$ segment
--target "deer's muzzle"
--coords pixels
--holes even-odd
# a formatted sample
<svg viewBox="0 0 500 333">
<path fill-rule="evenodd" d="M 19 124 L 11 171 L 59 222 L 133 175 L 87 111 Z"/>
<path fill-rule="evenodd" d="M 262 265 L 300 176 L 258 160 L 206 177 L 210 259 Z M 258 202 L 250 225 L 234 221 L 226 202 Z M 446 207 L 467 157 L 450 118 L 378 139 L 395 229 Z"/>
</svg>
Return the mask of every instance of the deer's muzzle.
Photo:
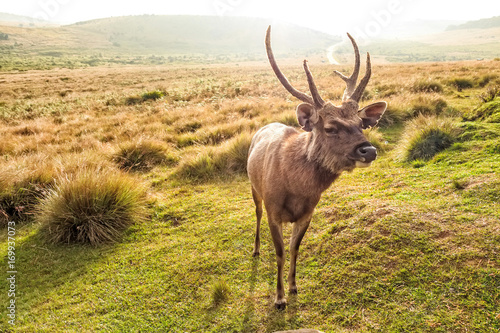
<svg viewBox="0 0 500 333">
<path fill-rule="evenodd" d="M 374 147 L 370 144 L 365 144 L 357 148 L 355 152 L 356 160 L 363 162 L 369 163 L 375 160 L 377 156 L 377 151 L 375 147 Z"/>
</svg>

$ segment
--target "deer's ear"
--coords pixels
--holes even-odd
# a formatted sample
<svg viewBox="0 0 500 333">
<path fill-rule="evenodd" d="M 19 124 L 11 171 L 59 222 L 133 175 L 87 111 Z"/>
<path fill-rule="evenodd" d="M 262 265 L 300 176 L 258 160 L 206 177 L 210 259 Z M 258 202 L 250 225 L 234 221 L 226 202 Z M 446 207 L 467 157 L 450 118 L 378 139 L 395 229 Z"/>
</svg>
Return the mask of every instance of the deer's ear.
<svg viewBox="0 0 500 333">
<path fill-rule="evenodd" d="M 319 120 L 317 112 L 315 108 L 311 104 L 307 103 L 303 103 L 299 105 L 298 106 L 296 111 L 297 115 L 297 119 L 299 123 L 303 130 L 310 132 L 318 121 Z"/>
<path fill-rule="evenodd" d="M 387 107 L 387 102 L 383 101 L 371 104 L 358 111 L 358 116 L 362 119 L 363 123 L 362 127 L 365 129 L 370 127 L 374 127 L 382 116 L 385 111 Z"/>
</svg>

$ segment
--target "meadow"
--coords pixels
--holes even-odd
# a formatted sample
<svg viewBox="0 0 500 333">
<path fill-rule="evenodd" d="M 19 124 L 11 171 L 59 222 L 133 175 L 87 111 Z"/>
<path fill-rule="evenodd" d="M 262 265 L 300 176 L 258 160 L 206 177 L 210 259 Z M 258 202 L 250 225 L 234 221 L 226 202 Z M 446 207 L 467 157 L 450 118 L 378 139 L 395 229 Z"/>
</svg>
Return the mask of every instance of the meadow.
<svg viewBox="0 0 500 333">
<path fill-rule="evenodd" d="M 15 327 L 9 324 L 6 312 L 8 282 L 0 279 L 1 332 L 266 332 L 296 328 L 314 328 L 327 332 L 494 332 L 500 330 L 500 61 L 483 61 L 374 65 L 372 78 L 361 104 L 385 99 L 390 105 L 379 126 L 366 132 L 381 154 L 371 167 L 346 173 L 323 195 L 301 247 L 297 267 L 298 296 L 288 296 L 289 307 L 281 312 L 274 309 L 276 269 L 274 251 L 264 216 L 260 259 L 252 257 L 255 222 L 254 208 L 245 168 L 246 154 L 252 134 L 264 125 L 276 121 L 296 127 L 295 108 L 298 102 L 282 88 L 267 64 L 122 66 L 0 72 L 0 251 L 3 271 L 8 271 L 8 221 L 16 221 L 15 249 L 17 274 Z M 345 86 L 332 70 L 350 73 L 351 67 L 309 63 L 323 98 L 339 102 Z M 91 221 L 105 219 L 114 225 L 112 234 L 102 230 L 88 236 L 81 228 L 69 229 L 57 217 L 66 215 Z M 282 66 L 290 81 L 300 90 L 308 90 L 299 59 Z M 94 187 L 98 193 L 118 193 L 119 200 L 102 195 L 98 201 L 89 194 Z M 100 207 L 88 212 L 83 203 Z M 289 224 L 285 229 L 285 238 L 292 232 Z"/>
</svg>

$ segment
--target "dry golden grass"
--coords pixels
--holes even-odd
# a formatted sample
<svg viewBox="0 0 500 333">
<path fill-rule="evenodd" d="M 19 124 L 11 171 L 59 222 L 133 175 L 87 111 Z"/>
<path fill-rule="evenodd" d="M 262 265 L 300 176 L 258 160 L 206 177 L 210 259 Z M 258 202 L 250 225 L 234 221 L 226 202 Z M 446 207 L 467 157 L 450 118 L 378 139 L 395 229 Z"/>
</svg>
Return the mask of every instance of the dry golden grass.
<svg viewBox="0 0 500 333">
<path fill-rule="evenodd" d="M 155 142 L 181 160 L 178 167 L 175 163 L 157 163 L 158 167 L 172 169 L 171 174 L 176 174 L 175 169 L 198 162 L 205 156 L 214 156 L 215 148 L 240 135 L 248 135 L 267 123 L 278 121 L 297 127 L 294 110 L 298 102 L 284 90 L 266 64 L 243 67 L 188 66 L 182 67 L 120 67 L 4 73 L 0 75 L 4 88 L 0 92 L 0 152 L 4 170 L 21 169 L 23 164 L 30 163 L 30 169 L 56 176 L 77 168 L 88 158 L 96 164 L 105 164 L 117 169 L 111 162 L 115 153 L 124 147 L 133 147 L 139 141 Z M 386 100 L 390 105 L 380 125 L 385 127 L 405 121 L 421 114 L 456 116 L 470 110 L 479 103 L 469 88 L 459 92 L 449 81 L 453 79 L 467 78 L 477 86 L 483 88 L 498 86 L 500 74 L 496 61 L 485 62 L 437 63 L 375 66 L 373 77 L 362 105 L 377 100 Z M 343 94 L 344 83 L 332 74 L 335 69 L 347 73 L 352 69 L 348 66 L 313 65 L 312 69 L 321 92 L 325 98 L 337 103 Z M 300 64 L 292 65 L 285 63 L 283 70 L 296 88 L 307 92 L 306 79 Z M 379 132 L 373 132 L 373 140 L 385 145 L 385 140 Z M 440 86 L 438 91 L 422 89 L 423 83 Z M 50 163 L 39 163 L 40 156 L 45 156 Z M 65 167 L 48 166 L 56 160 Z M 13 186 L 17 181 L 11 178 L 5 186 Z M 135 97 L 139 97 L 133 104 L 128 100 Z M 159 98 L 142 98 L 153 94 Z M 157 164 L 151 163 L 148 171 Z"/>
<path fill-rule="evenodd" d="M 78 331 L 115 330 L 147 330 L 153 327 L 160 331 L 216 331 L 233 330 L 259 332 L 297 328 L 306 322 L 319 329 L 360 332 L 383 328 L 394 331 L 432 330 L 430 324 L 439 323 L 444 331 L 478 331 L 497 326 L 498 273 L 498 178 L 494 168 L 498 163 L 498 125 L 487 123 L 462 123 L 465 131 L 458 142 L 429 161 L 415 165 L 394 163 L 405 122 L 420 113 L 443 116 L 463 115 L 483 102 L 476 96 L 500 84 L 498 62 L 460 62 L 375 66 L 363 105 L 385 99 L 390 105 L 381 127 L 366 132 L 370 140 L 388 151 L 372 168 L 344 174 L 323 197 L 301 250 L 301 295 L 291 302 L 287 316 L 271 311 L 273 292 L 268 281 L 275 274 L 274 253 L 269 237 L 262 245 L 268 248 L 266 260 L 251 260 L 251 248 L 255 219 L 249 183 L 236 175 L 244 175 L 246 154 L 253 131 L 275 120 L 296 126 L 295 108 L 298 103 L 278 82 L 268 65 L 212 67 L 123 67 L 0 73 L 3 88 L 0 92 L 0 220 L 32 221 L 37 201 L 45 197 L 45 218 L 39 221 L 49 227 L 49 221 L 64 215 L 52 236 L 41 233 L 40 224 L 19 225 L 19 270 L 23 275 L 19 329 L 25 331 L 60 331 L 72 327 Z M 101 190 L 113 190 L 123 175 L 134 185 L 146 183 L 146 212 L 106 216 L 110 226 L 129 215 L 126 225 L 114 225 L 122 231 L 141 216 L 149 222 L 134 226 L 119 245 L 95 249 L 78 246 L 51 246 L 45 240 L 99 243 L 122 238 L 122 232 L 111 235 L 91 218 L 92 230 L 66 222 L 117 210 L 112 196 L 100 196 Z M 121 171 L 114 158 L 121 147 L 146 153 L 140 142 L 149 142 L 177 158 L 179 163 L 151 163 L 139 172 Z M 350 72 L 350 66 L 310 65 L 324 98 L 339 102 L 345 85 L 332 71 Z M 308 86 L 300 62 L 281 66 L 295 87 L 306 92 Z M 164 98 L 127 103 L 127 98 L 161 90 Z M 470 78 L 475 87 L 460 91 L 448 82 L 455 78 Z M 87 198 L 103 198 L 101 212 L 73 195 L 82 191 Z M 419 82 L 436 82 L 444 88 L 438 93 L 415 88 Z M 115 183 L 106 185 L 106 175 L 117 175 Z M 76 209 L 79 215 L 65 215 L 68 206 Z M 79 234 L 75 230 L 104 232 Z M 54 309 L 61 320 L 53 321 Z"/>
</svg>

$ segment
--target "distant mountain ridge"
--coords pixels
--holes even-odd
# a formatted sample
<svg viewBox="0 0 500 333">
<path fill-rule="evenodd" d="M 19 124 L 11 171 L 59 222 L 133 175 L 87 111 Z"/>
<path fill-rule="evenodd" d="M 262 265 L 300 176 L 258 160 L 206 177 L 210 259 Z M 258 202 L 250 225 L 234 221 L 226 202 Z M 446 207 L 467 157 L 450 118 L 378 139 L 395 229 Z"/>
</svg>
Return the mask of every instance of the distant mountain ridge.
<svg viewBox="0 0 500 333">
<path fill-rule="evenodd" d="M 169 51 L 167 53 L 206 53 L 213 54 L 236 53 L 249 53 L 262 52 L 265 32 L 270 20 L 264 19 L 239 17 L 199 16 L 185 16 L 141 15 L 108 18 L 76 23 L 65 27 L 92 33 L 99 34 L 116 47 Z M 273 24 L 273 39 L 282 40 L 277 46 L 277 50 L 296 51 L 316 51 L 326 49 L 329 45 L 339 42 L 340 38 L 306 28 L 288 24 Z"/>
<path fill-rule="evenodd" d="M 471 29 L 487 29 L 491 28 L 500 27 L 500 16 L 496 16 L 494 17 L 471 21 L 458 25 L 452 25 L 450 26 L 445 30 L 450 31 L 454 30 Z"/>
<path fill-rule="evenodd" d="M 72 68 L 110 64 L 133 64 L 158 65 L 170 63 L 185 63 L 200 64 L 262 61 L 266 59 L 264 40 L 266 28 L 272 23 L 272 39 L 273 49 L 280 60 L 314 58 L 325 62 L 333 58 L 347 64 L 352 62 L 352 46 L 343 38 L 288 23 L 277 23 L 270 19 L 248 18 L 244 17 L 139 15 L 99 19 L 61 26 L 32 26 L 0 23 L 0 70 L 46 69 L 60 67 Z M 496 23 L 500 17 L 460 24 L 456 30 L 434 33 L 416 38 L 358 41 L 362 52 L 370 51 L 374 57 L 390 62 L 446 61 L 474 59 L 491 59 L 500 57 L 500 27 L 488 28 L 466 28 L 471 27 L 486 27 Z M 0 13 L 0 19 L 7 16 Z"/>
<path fill-rule="evenodd" d="M 37 19 L 30 17 L 12 14 L 6 13 L 0 13 L 0 25 L 19 25 L 29 27 L 39 26 L 54 25 L 49 22 Z"/>
</svg>

